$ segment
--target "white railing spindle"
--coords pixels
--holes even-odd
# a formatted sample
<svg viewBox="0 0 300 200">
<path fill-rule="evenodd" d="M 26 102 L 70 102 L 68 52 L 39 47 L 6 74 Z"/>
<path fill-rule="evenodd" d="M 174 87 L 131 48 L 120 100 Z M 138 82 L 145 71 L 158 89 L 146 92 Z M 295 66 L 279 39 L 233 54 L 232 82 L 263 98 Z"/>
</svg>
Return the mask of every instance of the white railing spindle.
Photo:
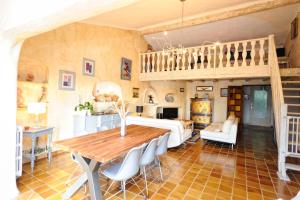
<svg viewBox="0 0 300 200">
<path fill-rule="evenodd" d="M 224 48 L 223 50 L 224 46 L 225 45 L 221 44 L 218 46 L 220 47 L 219 60 L 219 68 L 223 68 L 223 62 L 224 50 L 223 52 Z"/>
<path fill-rule="evenodd" d="M 227 52 L 226 56 L 227 58 L 226 67 L 230 67 L 231 65 L 231 60 L 230 62 L 231 54 L 231 44 L 227 44 Z"/>
<path fill-rule="evenodd" d="M 243 49 L 242 52 L 242 66 L 245 67 L 247 66 L 247 46 L 248 42 L 246 41 L 245 40 L 242 44 Z"/>
<path fill-rule="evenodd" d="M 264 40 L 262 39 L 260 40 L 259 41 L 260 46 L 259 53 L 259 66 L 263 66 L 264 64 Z"/>
<path fill-rule="evenodd" d="M 212 68 L 211 61 L 211 49 L 212 51 L 211 47 L 208 46 L 207 49 L 207 68 Z"/>
<path fill-rule="evenodd" d="M 255 50 L 256 52 L 255 47 L 256 41 L 251 41 L 251 59 L 250 64 L 251 66 L 255 66 L 255 52 L 256 54 Z"/>
<path fill-rule="evenodd" d="M 239 52 L 238 54 L 239 43 L 237 42 L 232 44 L 234 44 L 234 67 L 238 67 L 238 58 Z"/>
<path fill-rule="evenodd" d="M 198 50 L 196 47 L 193 52 L 194 64 L 194 69 L 195 71 L 198 67 L 197 63 L 198 59 Z"/>
<path fill-rule="evenodd" d="M 188 50 L 187 49 L 188 55 L 188 68 L 186 69 L 191 70 L 192 58 L 192 49 Z"/>
</svg>

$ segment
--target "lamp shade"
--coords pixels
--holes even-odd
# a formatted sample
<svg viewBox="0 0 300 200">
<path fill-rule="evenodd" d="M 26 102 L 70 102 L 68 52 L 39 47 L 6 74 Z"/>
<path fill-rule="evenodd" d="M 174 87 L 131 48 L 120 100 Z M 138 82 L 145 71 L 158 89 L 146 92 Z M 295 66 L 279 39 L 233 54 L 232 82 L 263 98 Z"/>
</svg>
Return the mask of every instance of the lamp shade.
<svg viewBox="0 0 300 200">
<path fill-rule="evenodd" d="M 29 104 L 28 102 L 27 111 L 28 113 L 33 114 L 41 114 L 46 112 L 46 103 L 42 102 L 30 102 Z"/>
<path fill-rule="evenodd" d="M 136 112 L 139 113 L 143 113 L 143 106 L 136 106 Z"/>
</svg>

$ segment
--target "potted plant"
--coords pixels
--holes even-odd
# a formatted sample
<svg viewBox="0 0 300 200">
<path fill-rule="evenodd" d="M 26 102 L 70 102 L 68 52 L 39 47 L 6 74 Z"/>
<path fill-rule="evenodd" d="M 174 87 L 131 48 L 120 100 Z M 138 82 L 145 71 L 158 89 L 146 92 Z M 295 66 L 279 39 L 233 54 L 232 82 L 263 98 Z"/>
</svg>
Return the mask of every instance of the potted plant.
<svg viewBox="0 0 300 200">
<path fill-rule="evenodd" d="M 88 102 L 85 102 L 85 103 L 77 105 L 75 108 L 76 113 L 78 111 L 85 111 L 87 115 L 91 115 L 93 112 L 93 107 L 92 103 Z"/>
</svg>

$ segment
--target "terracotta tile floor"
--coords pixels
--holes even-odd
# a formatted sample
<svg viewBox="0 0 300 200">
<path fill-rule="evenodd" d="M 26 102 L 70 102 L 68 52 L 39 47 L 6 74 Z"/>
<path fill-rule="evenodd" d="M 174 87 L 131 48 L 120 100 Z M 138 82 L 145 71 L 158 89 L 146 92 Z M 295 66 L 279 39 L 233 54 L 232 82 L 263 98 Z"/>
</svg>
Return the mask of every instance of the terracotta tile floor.
<svg viewBox="0 0 300 200">
<path fill-rule="evenodd" d="M 188 144 L 184 147 L 169 150 L 167 154 L 161 159 L 164 167 L 164 176 L 165 180 L 161 183 L 153 179 L 149 179 L 149 195 L 150 199 L 210 199 L 262 199 L 266 200 L 279 198 L 288 199 L 296 195 L 300 188 L 300 172 L 288 172 L 292 182 L 286 182 L 279 180 L 276 174 L 277 168 L 277 150 L 273 142 L 272 132 L 249 129 L 245 129 L 242 133 L 239 133 L 237 145 L 232 151 L 228 145 L 219 143 L 198 141 L 196 144 Z M 75 177 L 80 174 L 80 170 L 74 162 L 70 160 L 70 155 L 66 153 L 54 156 L 52 165 L 48 166 L 46 159 L 38 160 L 33 176 L 29 174 L 30 166 L 25 163 L 23 176 L 19 178 L 17 182 L 21 193 L 19 199 L 61 199 L 61 194 L 65 191 L 66 187 L 65 183 L 69 178 L 71 174 L 75 170 Z M 127 195 L 128 199 L 143 199 L 136 185 L 129 183 L 126 186 L 128 190 Z M 89 199 L 84 190 L 82 189 L 71 198 L 74 199 Z M 135 178 L 139 186 L 143 188 L 144 183 L 140 176 Z M 115 185 L 112 191 L 106 197 L 118 189 L 119 185 Z M 101 183 L 104 187 L 107 182 L 101 177 Z M 114 199 L 121 199 L 123 194 L 118 194 Z M 158 175 L 157 169 L 153 169 L 153 174 Z"/>
</svg>

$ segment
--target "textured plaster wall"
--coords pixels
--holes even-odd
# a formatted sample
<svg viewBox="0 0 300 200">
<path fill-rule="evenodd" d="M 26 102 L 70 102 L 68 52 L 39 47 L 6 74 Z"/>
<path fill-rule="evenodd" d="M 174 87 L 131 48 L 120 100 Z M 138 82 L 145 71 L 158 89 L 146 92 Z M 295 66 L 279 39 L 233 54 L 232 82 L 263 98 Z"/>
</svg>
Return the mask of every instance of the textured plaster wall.
<svg viewBox="0 0 300 200">
<path fill-rule="evenodd" d="M 144 114 L 149 116 L 156 117 L 156 110 L 162 107 L 178 107 L 178 117 L 181 118 L 185 118 L 184 114 L 185 112 L 185 92 L 180 92 L 180 88 L 184 88 L 185 91 L 185 81 L 152 81 L 151 83 L 150 81 L 150 86 L 155 90 L 156 94 L 156 99 L 153 100 L 158 103 L 157 104 L 156 106 L 145 106 L 146 112 Z M 172 94 L 175 98 L 174 97 L 174 102 L 167 102 L 164 97 L 168 94 Z M 147 102 L 147 97 L 145 97 L 145 102 Z"/>
<path fill-rule="evenodd" d="M 56 127 L 55 128 L 54 140 L 72 137 L 72 116 L 74 108 L 79 102 L 79 99 L 86 100 L 91 98 L 94 83 L 98 80 L 108 80 L 116 82 L 122 86 L 126 101 L 141 101 L 138 99 L 132 99 L 132 87 L 139 87 L 141 94 L 148 83 L 139 82 L 138 78 L 139 52 L 146 52 L 147 44 L 143 38 L 137 32 L 105 27 L 101 27 L 97 26 L 79 23 L 74 23 L 28 39 L 25 42 L 21 52 L 19 64 L 19 77 L 23 77 L 30 69 L 35 74 L 34 68 L 39 70 L 39 74 L 45 74 L 42 72 L 48 72 L 48 78 L 42 77 L 36 77 L 37 80 L 48 80 L 48 124 Z M 58 86 L 59 76 L 59 70 L 66 70 L 76 72 L 76 83 L 74 91 L 59 90 Z M 132 76 L 131 81 L 120 80 L 120 65 L 122 56 L 132 60 Z M 95 77 L 82 75 L 82 65 L 83 57 L 95 60 Z"/>
<path fill-rule="evenodd" d="M 291 31 L 288 35 L 286 42 L 285 48 L 286 56 L 289 56 L 289 60 L 291 68 L 292 67 L 300 67 L 300 14 L 299 12 L 297 16 L 298 18 L 298 36 L 292 40 L 291 39 Z"/>
</svg>

